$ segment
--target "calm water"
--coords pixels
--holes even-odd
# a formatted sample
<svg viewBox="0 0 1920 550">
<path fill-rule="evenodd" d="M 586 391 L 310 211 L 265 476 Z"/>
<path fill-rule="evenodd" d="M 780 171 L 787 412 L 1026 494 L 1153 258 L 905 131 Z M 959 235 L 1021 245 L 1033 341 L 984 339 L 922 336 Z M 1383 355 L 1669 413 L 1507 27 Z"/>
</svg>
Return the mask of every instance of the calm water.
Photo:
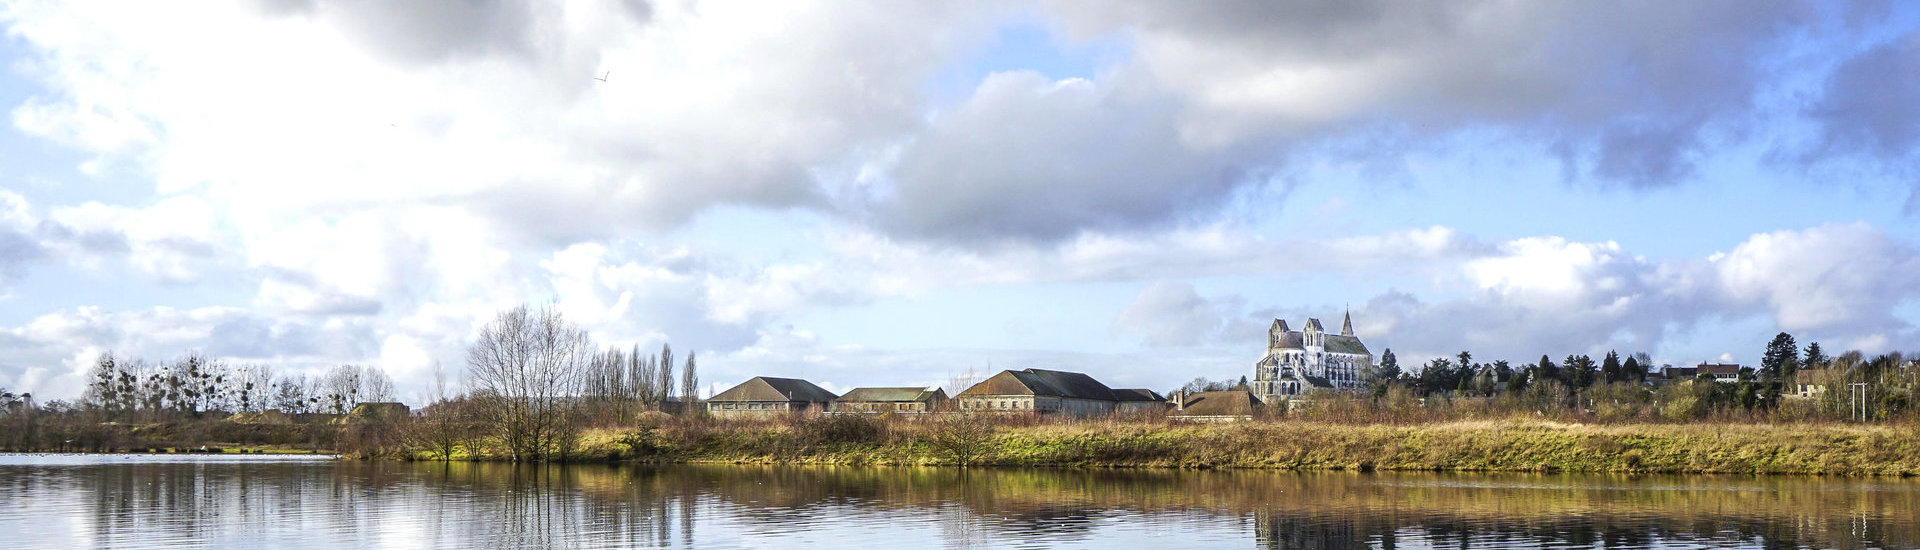
<svg viewBox="0 0 1920 550">
<path fill-rule="evenodd" d="M 181 548 L 204 547 L 372 548 L 523 547 L 912 547 L 1385 548 L 1574 547 L 1665 548 L 1920 547 L 1920 482 L 1769 477 L 1380 474 L 791 467 L 520 467 L 492 464 L 418 464 L 259 457 L 0 455 L 0 546 L 12 548 Z"/>
</svg>

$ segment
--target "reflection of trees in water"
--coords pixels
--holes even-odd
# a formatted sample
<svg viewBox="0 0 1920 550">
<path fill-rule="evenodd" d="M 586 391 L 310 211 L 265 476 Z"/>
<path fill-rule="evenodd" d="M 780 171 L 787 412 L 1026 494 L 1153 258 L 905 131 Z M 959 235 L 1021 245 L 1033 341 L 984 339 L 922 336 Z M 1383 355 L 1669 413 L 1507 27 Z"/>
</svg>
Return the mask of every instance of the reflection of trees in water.
<svg viewBox="0 0 1920 550">
<path fill-rule="evenodd" d="M 1256 540 L 1259 547 L 1280 549 L 1391 548 L 1407 546 L 1423 548 L 1475 548 L 1495 546 L 1547 547 L 1713 547 L 1762 545 L 1767 548 L 1829 547 L 1834 548 L 1912 547 L 1917 539 L 1910 518 L 1903 528 L 1895 519 L 1899 508 L 1880 515 L 1857 514 L 1828 521 L 1803 516 L 1782 518 L 1738 515 L 1740 511 L 1730 509 L 1718 515 L 1688 516 L 1683 510 L 1664 515 L 1539 515 L 1515 517 L 1467 515 L 1440 510 L 1269 509 L 1256 512 Z"/>
<path fill-rule="evenodd" d="M 1769 478 L 1399 474 L 908 468 L 703 466 L 639 467 L 361 462 L 313 463 L 111 465 L 44 475 L 0 476 L 0 490 L 10 494 L 66 494 L 90 512 L 91 545 L 260 542 L 278 546 L 380 546 L 383 539 L 435 546 L 695 546 L 717 534 L 775 537 L 811 528 L 840 529 L 848 520 L 880 524 L 918 522 L 950 549 L 1007 545 L 1009 541 L 1089 541 L 1115 518 L 1159 532 L 1222 532 L 1269 548 L 1476 547 L 1500 544 L 1635 547 L 1673 543 L 1832 547 L 1920 547 L 1913 510 L 1920 509 L 1920 491 L 1908 480 L 1857 481 L 1788 477 Z"/>
</svg>

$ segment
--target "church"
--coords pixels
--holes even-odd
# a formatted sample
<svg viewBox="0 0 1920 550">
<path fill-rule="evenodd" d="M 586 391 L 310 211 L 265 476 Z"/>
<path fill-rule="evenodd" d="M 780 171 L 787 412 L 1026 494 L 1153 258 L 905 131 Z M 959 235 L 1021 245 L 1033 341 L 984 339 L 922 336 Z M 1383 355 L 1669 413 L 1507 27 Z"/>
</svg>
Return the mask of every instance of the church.
<svg viewBox="0 0 1920 550">
<path fill-rule="evenodd" d="M 1367 386 L 1366 373 L 1371 371 L 1373 356 L 1353 331 L 1350 313 L 1345 316 L 1339 334 L 1326 334 L 1318 318 L 1309 318 L 1301 331 L 1292 331 L 1284 320 L 1275 319 L 1269 331 L 1269 341 L 1266 354 L 1255 364 L 1251 392 L 1263 402 L 1272 402 L 1300 395 L 1312 389 L 1358 389 Z"/>
</svg>

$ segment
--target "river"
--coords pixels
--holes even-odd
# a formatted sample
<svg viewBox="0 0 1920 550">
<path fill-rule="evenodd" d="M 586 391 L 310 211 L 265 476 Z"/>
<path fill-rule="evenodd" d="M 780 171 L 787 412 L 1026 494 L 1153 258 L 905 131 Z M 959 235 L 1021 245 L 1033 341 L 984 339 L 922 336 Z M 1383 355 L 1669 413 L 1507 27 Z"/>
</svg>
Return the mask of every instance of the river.
<svg viewBox="0 0 1920 550">
<path fill-rule="evenodd" d="M 309 457 L 190 455 L 0 455 L 0 548 L 505 548 L 509 547 L 842 548 L 1482 548 L 1920 547 L 1920 481 L 1791 477 L 1383 473 L 1299 473 L 1256 471 L 1086 470 L 748 466 L 527 466 L 327 460 Z"/>
</svg>

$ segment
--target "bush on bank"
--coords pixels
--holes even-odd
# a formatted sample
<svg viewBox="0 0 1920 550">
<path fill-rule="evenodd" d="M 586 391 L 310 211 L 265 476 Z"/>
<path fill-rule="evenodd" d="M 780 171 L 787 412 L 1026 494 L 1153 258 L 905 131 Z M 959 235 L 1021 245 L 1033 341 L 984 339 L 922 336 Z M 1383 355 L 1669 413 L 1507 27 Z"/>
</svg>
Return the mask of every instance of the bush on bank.
<svg viewBox="0 0 1920 550">
<path fill-rule="evenodd" d="M 720 421 L 675 418 L 631 428 L 601 428 L 586 431 L 568 461 L 604 461 L 1071 467 L 1249 468 L 1292 470 L 1402 470 L 1513 472 L 1734 473 L 1909 476 L 1920 474 L 1920 433 L 1907 426 L 1826 424 L 1581 424 L 1519 418 L 1410 424 L 1340 424 L 1292 419 L 1204 425 L 1143 421 L 1041 422 L 1033 418 L 952 417 L 909 420 L 854 416 L 828 416 L 767 421 Z M 504 454 L 481 443 L 469 452 L 457 451 L 453 460 L 503 460 Z M 411 447 L 405 456 L 433 461 L 450 457 Z"/>
</svg>

